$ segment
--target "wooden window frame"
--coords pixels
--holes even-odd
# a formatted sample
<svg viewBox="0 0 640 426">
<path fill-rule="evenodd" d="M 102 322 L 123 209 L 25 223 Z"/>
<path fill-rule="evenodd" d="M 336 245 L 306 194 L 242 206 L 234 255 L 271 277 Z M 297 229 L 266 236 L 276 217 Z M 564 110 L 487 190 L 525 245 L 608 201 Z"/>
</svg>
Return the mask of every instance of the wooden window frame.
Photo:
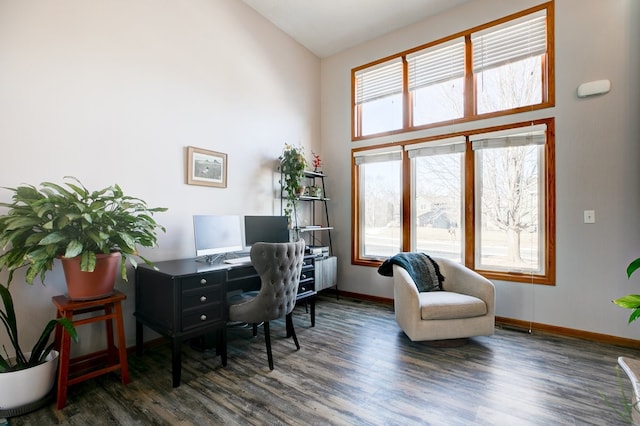
<svg viewBox="0 0 640 426">
<path fill-rule="evenodd" d="M 544 270 L 543 274 L 486 270 L 477 271 L 487 278 L 504 281 L 548 285 L 555 285 L 556 267 L 556 203 L 555 180 L 555 118 L 545 118 L 530 121 L 477 129 L 420 139 L 410 140 L 393 144 L 386 144 L 385 146 L 401 145 L 405 146 L 452 137 L 467 136 L 467 146 L 464 159 L 464 250 L 463 257 L 465 266 L 475 270 L 475 242 L 476 234 L 475 211 L 475 160 L 468 137 L 475 134 L 522 128 L 533 125 L 546 124 L 545 154 L 542 174 L 545 180 L 545 215 Z M 360 179 L 359 170 L 352 154 L 352 264 L 377 267 L 382 263 L 383 259 L 375 258 L 365 258 L 360 255 L 362 231 L 359 215 L 360 209 Z M 406 149 L 403 149 L 402 160 L 402 198 L 401 203 L 402 251 L 409 251 L 411 247 L 411 205 L 413 201 L 411 195 L 411 163 Z M 371 147 L 352 150 L 356 152 Z"/>
<path fill-rule="evenodd" d="M 555 89 L 554 18 L 554 0 L 470 29 L 375 61 L 352 69 L 351 80 L 352 94 L 351 109 L 352 118 L 351 134 L 352 141 L 358 141 L 455 124 L 521 113 L 555 106 Z M 471 36 L 476 33 L 542 10 L 546 10 L 547 24 L 547 52 L 542 58 L 542 81 L 541 88 L 542 92 L 541 103 L 481 114 L 477 113 L 476 81 L 473 69 Z M 409 92 L 407 79 L 408 73 L 407 55 L 448 42 L 454 38 L 465 38 L 465 72 L 463 93 L 464 115 L 460 118 L 418 126 L 413 126 L 411 93 Z M 362 136 L 362 109 L 356 102 L 356 73 L 391 60 L 402 58 L 403 68 L 403 112 L 402 129 L 393 130 Z"/>
</svg>

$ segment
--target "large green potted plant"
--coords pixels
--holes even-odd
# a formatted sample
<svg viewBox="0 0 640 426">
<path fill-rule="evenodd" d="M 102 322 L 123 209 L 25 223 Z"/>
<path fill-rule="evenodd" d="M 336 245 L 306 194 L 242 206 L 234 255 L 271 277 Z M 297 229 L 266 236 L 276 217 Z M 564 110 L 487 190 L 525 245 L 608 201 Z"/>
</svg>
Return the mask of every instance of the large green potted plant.
<svg viewBox="0 0 640 426">
<path fill-rule="evenodd" d="M 13 354 L 9 354 L 4 347 L 0 355 L 0 409 L 4 412 L 8 410 L 15 410 L 15 415 L 19 414 L 22 407 L 28 407 L 46 396 L 53 387 L 59 354 L 53 348 L 55 343 L 49 343 L 51 334 L 58 324 L 69 334 L 73 341 L 78 342 L 76 330 L 70 320 L 66 318 L 51 319 L 45 326 L 39 338 L 29 353 L 22 350 L 18 334 L 17 322 L 12 297 L 8 288 L 0 284 L 0 296 L 3 308 L 0 312 L 0 316 L 10 343 L 13 349 Z"/>
<path fill-rule="evenodd" d="M 46 272 L 51 270 L 56 259 L 62 259 L 70 299 L 87 299 L 103 297 L 111 293 L 115 284 L 118 262 L 122 278 L 127 281 L 126 264 L 128 260 L 134 267 L 138 264 L 133 256 L 139 256 L 146 264 L 153 265 L 150 261 L 138 254 L 138 247 L 151 247 L 157 245 L 157 230 L 166 230 L 153 219 L 154 213 L 165 211 L 165 208 L 151 208 L 141 199 L 125 195 L 117 184 L 91 192 L 75 177 L 65 177 L 65 182 L 61 185 L 49 182 L 42 182 L 39 188 L 31 185 L 23 185 L 13 188 L 3 188 L 12 192 L 12 202 L 0 204 L 8 209 L 7 213 L 0 216 L 0 249 L 6 250 L 0 256 L 0 270 L 5 269 L 9 271 L 8 283 L 10 284 L 15 270 L 26 266 L 26 281 L 31 284 L 37 276 L 44 282 Z M 91 281 L 104 277 L 106 282 L 97 284 L 107 286 L 93 291 Z"/>
<path fill-rule="evenodd" d="M 287 199 L 287 204 L 285 210 L 285 215 L 291 219 L 291 215 L 296 205 L 298 197 L 304 192 L 304 181 L 307 164 L 302 147 L 295 147 L 286 143 L 283 152 L 279 158 L 280 162 L 282 193 L 283 198 Z"/>
</svg>

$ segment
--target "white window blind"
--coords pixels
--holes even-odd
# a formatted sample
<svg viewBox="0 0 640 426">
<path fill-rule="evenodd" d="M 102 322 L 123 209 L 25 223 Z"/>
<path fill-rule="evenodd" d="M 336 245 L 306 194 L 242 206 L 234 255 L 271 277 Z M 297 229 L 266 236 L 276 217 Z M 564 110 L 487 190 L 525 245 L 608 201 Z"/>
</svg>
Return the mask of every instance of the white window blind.
<svg viewBox="0 0 640 426">
<path fill-rule="evenodd" d="M 484 70 L 500 66 L 510 62 L 518 61 L 526 58 L 543 54 L 547 51 L 546 26 L 546 11 L 543 10 L 506 23 L 497 27 L 492 27 L 486 30 L 472 35 L 473 55 L 473 65 L 474 73 L 478 73 Z"/>
<path fill-rule="evenodd" d="M 402 84 L 403 74 L 401 57 L 390 61 L 355 72 L 356 84 L 356 104 L 360 104 L 403 92 L 402 91 Z"/>
<path fill-rule="evenodd" d="M 423 87 L 453 79 L 464 77 L 465 46 L 464 39 L 460 39 L 456 39 L 448 43 L 420 51 L 407 56 L 409 79 L 409 90 L 415 90 Z"/>
<path fill-rule="evenodd" d="M 487 148 L 499 148 L 530 145 L 544 145 L 546 142 L 546 125 L 542 124 L 519 129 L 514 129 L 503 131 L 480 134 L 469 136 L 472 143 L 472 149 L 477 150 Z"/>
<path fill-rule="evenodd" d="M 402 151 L 402 147 L 391 147 L 387 148 L 383 148 L 356 152 L 352 155 L 355 157 L 355 164 L 360 165 L 365 163 L 369 163 L 391 161 L 397 161 L 401 160 Z"/>
<path fill-rule="evenodd" d="M 464 137 L 453 137 L 444 139 L 411 145 L 404 147 L 407 151 L 409 158 L 434 155 L 458 153 L 465 152 L 466 148 L 466 142 Z"/>
</svg>

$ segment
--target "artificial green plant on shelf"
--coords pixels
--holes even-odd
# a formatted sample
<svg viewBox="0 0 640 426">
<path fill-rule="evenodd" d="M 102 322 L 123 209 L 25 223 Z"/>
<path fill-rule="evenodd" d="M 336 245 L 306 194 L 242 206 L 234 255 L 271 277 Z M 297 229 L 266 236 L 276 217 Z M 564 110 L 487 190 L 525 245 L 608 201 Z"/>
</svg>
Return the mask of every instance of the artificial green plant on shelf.
<svg viewBox="0 0 640 426">
<path fill-rule="evenodd" d="M 291 222 L 293 218 L 291 216 L 295 209 L 298 198 L 304 190 L 304 185 L 305 171 L 307 167 L 307 161 L 304 156 L 304 151 L 302 147 L 296 147 L 285 143 L 283 153 L 279 156 L 281 176 L 282 195 L 286 200 L 286 205 L 284 212 Z"/>
<path fill-rule="evenodd" d="M 623 308 L 627 309 L 631 309 L 632 311 L 628 320 L 628 324 L 636 320 L 640 317 L 640 295 L 636 294 L 630 294 L 614 300 L 613 299 L 613 303 Z M 629 279 L 635 271 L 640 268 L 640 258 L 637 258 L 628 265 L 627 270 L 627 275 Z"/>
</svg>

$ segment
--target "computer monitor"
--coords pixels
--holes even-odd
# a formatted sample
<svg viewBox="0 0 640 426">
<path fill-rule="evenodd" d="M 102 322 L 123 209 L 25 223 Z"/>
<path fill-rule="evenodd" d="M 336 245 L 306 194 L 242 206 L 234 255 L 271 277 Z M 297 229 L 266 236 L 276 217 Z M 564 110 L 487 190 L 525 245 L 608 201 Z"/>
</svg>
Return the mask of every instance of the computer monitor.
<svg viewBox="0 0 640 426">
<path fill-rule="evenodd" d="M 194 234 L 196 253 L 196 257 L 204 257 L 204 259 L 197 259 L 212 263 L 217 255 L 243 250 L 242 231 L 242 224 L 240 216 L 234 215 L 193 215 L 193 222 Z"/>
<path fill-rule="evenodd" d="M 245 216 L 244 220 L 245 232 L 245 245 L 248 247 L 257 242 L 261 242 L 282 243 L 290 241 L 288 222 L 287 216 Z"/>
</svg>

